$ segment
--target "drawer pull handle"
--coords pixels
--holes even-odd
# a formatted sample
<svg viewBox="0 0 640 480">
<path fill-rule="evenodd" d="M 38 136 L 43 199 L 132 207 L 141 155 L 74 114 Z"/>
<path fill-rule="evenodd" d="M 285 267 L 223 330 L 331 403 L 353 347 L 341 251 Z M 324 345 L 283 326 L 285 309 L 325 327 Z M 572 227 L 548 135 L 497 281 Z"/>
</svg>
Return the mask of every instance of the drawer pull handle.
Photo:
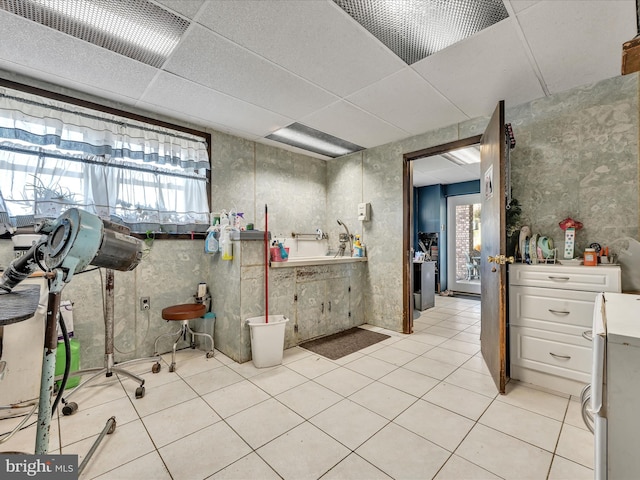
<svg viewBox="0 0 640 480">
<path fill-rule="evenodd" d="M 570 280 L 570 277 L 564 277 L 552 276 L 548 276 L 549 279 L 554 280 L 559 280 L 566 281 Z"/>
<path fill-rule="evenodd" d="M 548 353 L 552 356 L 552 357 L 561 359 L 566 360 L 572 359 L 571 358 L 571 356 L 565 355 L 561 355 L 555 354 L 551 352 Z"/>
<path fill-rule="evenodd" d="M 548 309 L 548 311 L 554 314 L 561 315 L 567 315 L 571 313 L 568 311 L 560 311 L 552 309 Z"/>
<path fill-rule="evenodd" d="M 593 334 L 592 330 L 587 330 L 582 333 L 582 337 L 590 341 L 593 341 Z"/>
</svg>

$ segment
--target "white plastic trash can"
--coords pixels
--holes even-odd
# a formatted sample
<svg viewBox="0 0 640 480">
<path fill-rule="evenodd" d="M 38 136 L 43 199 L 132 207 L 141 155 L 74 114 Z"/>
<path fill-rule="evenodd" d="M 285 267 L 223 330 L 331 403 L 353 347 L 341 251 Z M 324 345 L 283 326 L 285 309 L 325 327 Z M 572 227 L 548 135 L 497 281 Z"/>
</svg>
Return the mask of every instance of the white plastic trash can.
<svg viewBox="0 0 640 480">
<path fill-rule="evenodd" d="M 253 364 L 258 368 L 264 368 L 278 365 L 282 363 L 284 346 L 285 327 L 289 319 L 281 315 L 269 315 L 268 323 L 265 323 L 265 316 L 255 317 L 250 318 L 246 321 L 250 328 L 251 347 Z"/>
</svg>

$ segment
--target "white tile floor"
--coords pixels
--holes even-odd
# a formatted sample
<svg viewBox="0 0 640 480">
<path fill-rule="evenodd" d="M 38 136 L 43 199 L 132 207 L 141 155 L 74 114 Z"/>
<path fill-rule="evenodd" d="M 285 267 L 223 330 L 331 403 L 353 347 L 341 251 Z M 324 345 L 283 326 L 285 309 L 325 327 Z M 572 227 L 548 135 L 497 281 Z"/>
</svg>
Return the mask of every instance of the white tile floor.
<svg viewBox="0 0 640 480">
<path fill-rule="evenodd" d="M 80 462 L 111 415 L 117 418 L 117 430 L 105 438 L 80 479 L 154 480 L 239 479 L 499 479 L 589 479 L 593 477 L 592 435 L 583 425 L 576 399 L 531 388 L 515 381 L 508 384 L 507 395 L 498 395 L 479 352 L 479 302 L 471 300 L 437 296 L 435 308 L 425 311 L 415 322 L 415 334 L 405 335 L 365 326 L 389 334 L 391 338 L 335 362 L 297 347 L 285 351 L 283 365 L 267 369 L 256 369 L 251 362 L 239 365 L 217 352 L 214 359 L 206 359 L 202 351 L 179 351 L 176 373 L 169 373 L 166 363 L 159 374 L 150 373 L 151 363 L 135 367 L 146 379 L 146 396 L 135 400 L 135 382 L 113 379 L 96 386 L 87 386 L 71 398 L 81 406 L 75 416 L 57 416 L 52 425 L 51 452 L 80 455 Z M 1 446 L 0 451 L 34 452 L 35 429 L 31 427 Z M 0 421 L 0 431 L 8 430 L 16 420 Z"/>
</svg>

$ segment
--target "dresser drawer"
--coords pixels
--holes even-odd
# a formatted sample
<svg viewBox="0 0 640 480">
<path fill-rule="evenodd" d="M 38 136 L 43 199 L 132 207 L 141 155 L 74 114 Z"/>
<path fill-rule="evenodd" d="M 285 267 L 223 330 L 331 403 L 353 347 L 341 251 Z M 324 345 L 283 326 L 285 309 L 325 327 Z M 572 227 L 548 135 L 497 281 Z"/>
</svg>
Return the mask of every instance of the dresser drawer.
<svg viewBox="0 0 640 480">
<path fill-rule="evenodd" d="M 586 383 L 590 383 L 591 361 L 592 351 L 590 342 L 579 337 L 541 330 L 523 327 L 513 326 L 510 330 L 511 364 Z"/>
<path fill-rule="evenodd" d="M 550 265 L 534 265 L 514 264 L 509 266 L 509 284 L 551 288 L 556 289 L 590 291 L 595 292 L 619 292 L 621 288 L 621 272 L 619 266 L 599 266 L 595 267 Z"/>
<path fill-rule="evenodd" d="M 509 314 L 510 324 L 535 328 L 551 330 L 569 334 L 580 334 L 592 327 L 593 309 L 596 292 L 573 291 L 534 287 L 512 286 L 509 291 Z"/>
</svg>

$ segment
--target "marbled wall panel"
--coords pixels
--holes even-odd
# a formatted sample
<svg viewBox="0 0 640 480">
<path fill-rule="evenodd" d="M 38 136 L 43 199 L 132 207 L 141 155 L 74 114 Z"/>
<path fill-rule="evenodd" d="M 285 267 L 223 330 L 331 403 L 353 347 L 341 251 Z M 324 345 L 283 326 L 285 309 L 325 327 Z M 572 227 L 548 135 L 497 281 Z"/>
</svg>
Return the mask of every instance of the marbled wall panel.
<svg viewBox="0 0 640 480">
<path fill-rule="evenodd" d="M 558 225 L 559 221 L 569 216 L 584 223 L 584 228 L 577 233 L 576 256 L 590 243 L 610 244 L 622 236 L 638 236 L 638 75 L 630 75 L 580 87 L 507 110 L 507 120 L 512 122 L 517 144 L 511 155 L 513 194 L 522 205 L 522 224 L 529 224 L 534 232 L 551 236 L 561 252 L 564 244 L 564 235 Z"/>
<path fill-rule="evenodd" d="M 372 220 L 364 225 L 367 240 L 368 270 L 368 280 L 365 290 L 365 317 L 368 323 L 397 331 L 402 331 L 402 243 L 403 221 L 402 209 L 403 201 L 403 151 L 398 143 L 367 150 L 364 154 L 364 162 L 363 189 L 365 197 L 371 200 Z"/>
<path fill-rule="evenodd" d="M 264 205 L 268 203 L 269 223 L 269 230 L 279 238 L 290 238 L 292 232 L 313 233 L 318 228 L 324 230 L 326 225 L 326 162 L 321 160 L 263 145 L 256 145 L 256 189 L 257 227 L 264 228 Z"/>
<path fill-rule="evenodd" d="M 399 150 L 400 158 L 405 153 L 409 153 L 436 146 L 448 143 L 459 139 L 459 129 L 457 124 L 455 124 L 421 134 L 393 143 Z"/>
<path fill-rule="evenodd" d="M 240 335 L 241 318 L 240 314 L 241 256 L 237 255 L 240 242 L 234 242 L 234 259 L 229 261 L 222 260 L 220 254 L 207 257 L 210 268 L 209 285 L 213 301 L 213 310 L 216 314 L 215 333 L 214 337 L 216 348 L 232 359 L 240 358 L 240 350 L 238 346 L 238 339 Z"/>
<path fill-rule="evenodd" d="M 343 158 L 327 162 L 327 223 L 326 232 L 329 236 L 329 242 L 330 250 L 337 252 L 339 245 L 339 233 L 345 233 L 344 228 L 337 223 L 338 218 L 345 223 L 351 234 L 361 234 L 363 243 L 367 243 L 364 233 L 364 224 L 358 220 L 357 204 L 371 201 L 363 196 L 362 183 L 362 161 L 363 155 L 361 151 Z"/>
<path fill-rule="evenodd" d="M 490 117 L 479 117 L 462 122 L 458 124 L 458 139 L 463 139 L 483 134 L 489 121 Z M 510 122 L 509 118 L 507 118 L 506 122 Z"/>
<path fill-rule="evenodd" d="M 211 175 L 211 191 L 213 212 L 234 209 L 238 212 L 243 212 L 246 222 L 256 224 L 256 228 L 263 228 L 256 222 L 257 216 L 255 201 L 255 179 L 254 142 L 218 132 L 211 131 L 212 136 L 211 157 L 212 170 Z"/>
<path fill-rule="evenodd" d="M 368 267 L 367 263 L 356 263 L 348 265 L 351 289 L 350 296 L 350 300 L 351 322 L 349 326 L 352 327 L 366 323 L 365 316 L 365 290 L 367 283 L 367 277 Z"/>
<path fill-rule="evenodd" d="M 202 261 L 202 241 L 168 241 L 156 240 L 148 254 L 134 271 L 128 272 L 114 272 L 114 313 L 115 357 L 117 362 L 153 355 L 155 338 L 162 333 L 177 331 L 179 326 L 172 322 L 167 322 L 161 318 L 162 308 L 181 303 L 192 303 L 199 281 L 207 281 L 209 270 L 207 263 Z M 102 366 L 104 361 L 104 332 L 102 295 L 104 274 L 104 269 L 75 275 L 63 291 L 62 298 L 74 302 L 74 322 L 75 334 L 81 344 L 81 364 L 83 368 Z M 139 300 L 140 296 L 150 296 L 151 308 L 147 313 L 139 310 Z M 172 342 L 167 339 L 159 344 L 159 351 L 164 352 L 170 350 Z"/>
</svg>

